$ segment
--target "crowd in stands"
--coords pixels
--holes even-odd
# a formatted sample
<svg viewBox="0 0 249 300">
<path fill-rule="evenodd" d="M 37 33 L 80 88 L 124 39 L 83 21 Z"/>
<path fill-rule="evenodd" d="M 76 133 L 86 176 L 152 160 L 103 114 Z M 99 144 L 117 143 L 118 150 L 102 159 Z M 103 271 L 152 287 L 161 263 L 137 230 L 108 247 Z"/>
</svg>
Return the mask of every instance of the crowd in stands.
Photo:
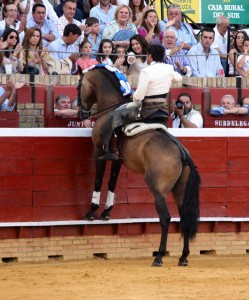
<svg viewBox="0 0 249 300">
<path fill-rule="evenodd" d="M 203 77 L 240 76 L 246 77 L 249 65 L 247 54 L 248 48 L 247 34 L 243 31 L 233 32 L 228 40 L 229 20 L 223 15 L 218 17 L 215 28 L 204 28 L 198 38 L 190 24 L 183 21 L 180 5 L 173 3 L 167 8 L 167 18 L 160 20 L 154 5 L 148 5 L 146 0 L 55 0 L 4 0 L 3 5 L 3 15 L 0 24 L 0 72 L 5 74 L 5 65 L 12 65 L 11 73 L 56 74 L 79 74 L 85 69 L 97 63 L 108 64 L 115 67 L 127 75 L 139 74 L 140 70 L 146 66 L 146 48 L 152 44 L 162 44 L 165 49 L 165 56 L 164 63 L 173 65 L 174 69 L 183 76 Z M 61 61 L 62 67 L 58 70 L 56 61 Z"/>
</svg>

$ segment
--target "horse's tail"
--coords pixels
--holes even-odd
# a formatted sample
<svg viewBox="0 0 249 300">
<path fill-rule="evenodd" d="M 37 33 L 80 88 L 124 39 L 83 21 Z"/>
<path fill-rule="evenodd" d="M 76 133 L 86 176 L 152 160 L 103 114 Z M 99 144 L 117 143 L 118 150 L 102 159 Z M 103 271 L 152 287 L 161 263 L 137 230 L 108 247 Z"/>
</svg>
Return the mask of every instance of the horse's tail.
<svg viewBox="0 0 249 300">
<path fill-rule="evenodd" d="M 179 208 L 179 211 L 181 219 L 181 231 L 182 235 L 187 234 L 190 239 L 194 238 L 197 232 L 198 228 L 198 223 L 200 214 L 199 203 L 199 190 L 201 182 L 201 179 L 195 165 L 188 152 L 185 149 L 185 155 L 186 162 L 190 169 L 189 177 L 187 181 L 182 204 Z"/>
</svg>

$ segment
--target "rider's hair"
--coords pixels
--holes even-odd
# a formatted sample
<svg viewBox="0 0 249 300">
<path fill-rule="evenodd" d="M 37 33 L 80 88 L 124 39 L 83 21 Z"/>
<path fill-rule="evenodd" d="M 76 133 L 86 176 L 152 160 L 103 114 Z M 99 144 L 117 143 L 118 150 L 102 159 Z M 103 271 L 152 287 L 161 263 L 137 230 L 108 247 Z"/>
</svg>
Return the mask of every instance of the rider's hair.
<svg viewBox="0 0 249 300">
<path fill-rule="evenodd" d="M 151 46 L 150 44 L 147 50 L 147 54 L 152 56 L 153 61 L 158 62 L 163 62 L 164 57 L 165 53 L 165 50 L 163 46 L 162 45 L 152 44 Z"/>
</svg>

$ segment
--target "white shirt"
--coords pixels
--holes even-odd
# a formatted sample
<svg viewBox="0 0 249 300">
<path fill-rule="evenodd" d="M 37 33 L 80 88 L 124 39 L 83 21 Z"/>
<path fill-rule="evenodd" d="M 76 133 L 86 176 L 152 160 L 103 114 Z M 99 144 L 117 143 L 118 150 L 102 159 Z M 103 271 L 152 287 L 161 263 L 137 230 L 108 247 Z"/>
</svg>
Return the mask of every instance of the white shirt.
<svg viewBox="0 0 249 300">
<path fill-rule="evenodd" d="M 196 110 L 193 109 L 187 114 L 183 116 L 189 121 L 194 124 L 199 128 L 203 128 L 203 119 L 201 113 Z M 172 127 L 175 128 L 179 128 L 179 125 L 180 127 L 180 128 L 184 128 L 184 126 L 181 122 L 178 116 L 177 117 L 173 119 Z M 173 113 L 173 117 L 175 116 Z M 181 126 L 180 125 L 181 124 Z"/>
<path fill-rule="evenodd" d="M 179 73 L 174 71 L 172 65 L 161 63 L 152 62 L 149 66 L 145 68 L 140 71 L 139 79 L 136 91 L 133 95 L 133 101 L 142 101 L 146 96 L 159 95 L 168 93 L 171 86 L 173 82 L 182 82 L 182 77 Z"/>
<path fill-rule="evenodd" d="M 219 49 L 219 51 L 223 54 L 227 54 L 227 41 L 228 35 L 226 31 L 226 35 L 225 33 L 224 37 L 220 34 L 217 28 L 217 26 L 214 27 L 215 35 L 214 41 L 211 47 L 215 49 Z"/>
</svg>

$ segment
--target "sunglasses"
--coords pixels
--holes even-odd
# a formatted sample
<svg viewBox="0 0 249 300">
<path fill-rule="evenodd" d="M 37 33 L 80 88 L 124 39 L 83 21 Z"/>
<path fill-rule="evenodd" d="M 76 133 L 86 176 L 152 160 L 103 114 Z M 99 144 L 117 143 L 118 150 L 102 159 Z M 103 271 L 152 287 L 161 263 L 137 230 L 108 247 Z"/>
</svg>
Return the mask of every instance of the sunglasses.
<svg viewBox="0 0 249 300">
<path fill-rule="evenodd" d="M 16 39 L 17 41 L 18 37 L 16 36 L 9 36 L 9 39 Z"/>
</svg>

